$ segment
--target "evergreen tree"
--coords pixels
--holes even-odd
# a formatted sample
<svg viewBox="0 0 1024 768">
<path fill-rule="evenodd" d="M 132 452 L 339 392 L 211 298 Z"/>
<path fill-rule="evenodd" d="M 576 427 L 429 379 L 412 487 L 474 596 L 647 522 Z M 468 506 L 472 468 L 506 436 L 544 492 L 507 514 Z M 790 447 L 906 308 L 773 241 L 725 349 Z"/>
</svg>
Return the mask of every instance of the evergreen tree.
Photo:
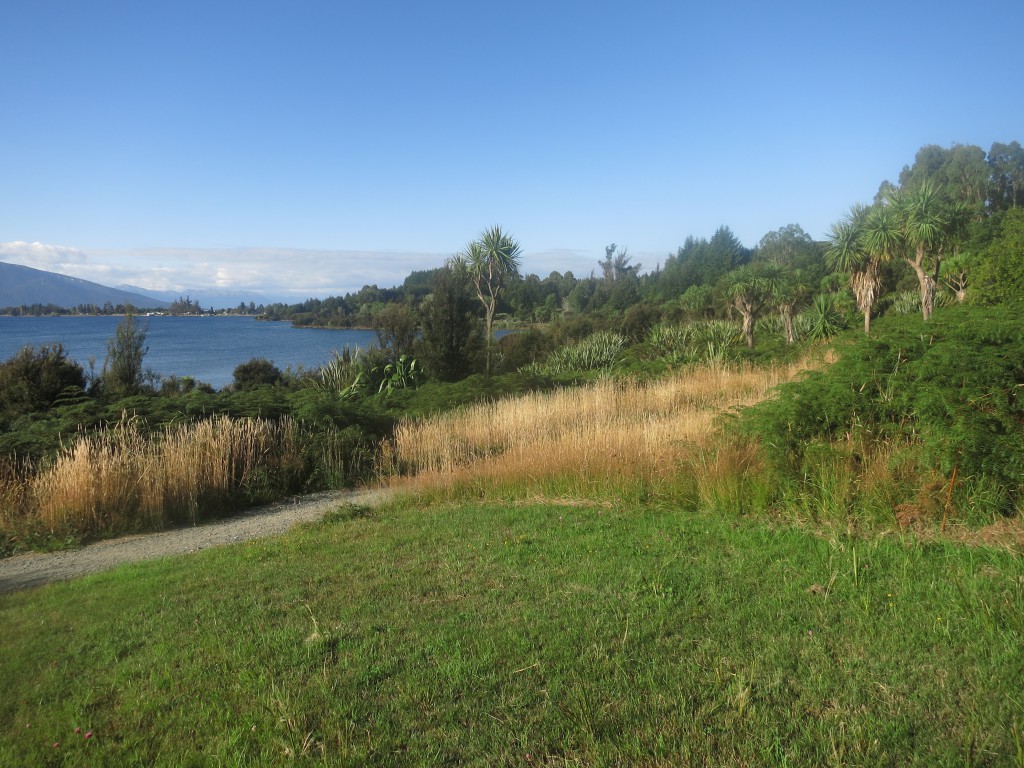
<svg viewBox="0 0 1024 768">
<path fill-rule="evenodd" d="M 469 276 L 457 260 L 437 273 L 434 279 L 432 292 L 423 303 L 421 321 L 422 334 L 418 354 L 427 373 L 442 381 L 458 381 L 477 369 L 482 348 L 480 321 L 476 314 L 474 298 L 469 291 Z"/>
<path fill-rule="evenodd" d="M 145 344 L 147 331 L 139 325 L 134 315 L 127 314 L 117 327 L 115 334 L 108 342 L 108 351 L 101 375 L 101 382 L 104 393 L 116 398 L 136 394 L 141 391 L 144 380 L 142 361 L 148 349 Z"/>
</svg>

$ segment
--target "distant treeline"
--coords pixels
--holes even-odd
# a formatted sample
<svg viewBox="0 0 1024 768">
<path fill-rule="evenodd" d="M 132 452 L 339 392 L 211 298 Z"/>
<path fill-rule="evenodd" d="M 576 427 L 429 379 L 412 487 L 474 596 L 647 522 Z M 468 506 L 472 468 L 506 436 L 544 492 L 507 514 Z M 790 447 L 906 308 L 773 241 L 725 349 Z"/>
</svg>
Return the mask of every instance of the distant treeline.
<svg viewBox="0 0 1024 768">
<path fill-rule="evenodd" d="M 81 304 L 74 307 L 65 307 L 53 304 L 43 304 L 39 303 L 1 308 L 0 314 L 7 316 L 83 316 L 136 314 L 147 311 L 167 311 L 148 308 L 140 308 L 130 304 L 113 304 L 108 302 L 103 305 L 89 304 Z"/>
<path fill-rule="evenodd" d="M 853 288 L 866 283 L 858 269 L 866 266 L 873 298 L 866 311 L 881 315 L 894 303 L 911 305 L 922 289 L 941 302 L 961 302 L 975 289 L 999 293 L 1015 282 L 1003 273 L 1001 250 L 1020 228 L 1018 214 L 1024 207 L 1024 150 L 1019 142 L 994 143 L 988 152 L 975 145 L 924 146 L 894 181 L 883 180 L 871 205 L 855 205 L 853 211 L 890 213 L 892 242 L 883 250 L 869 248 L 871 220 L 865 232 L 859 217 L 838 223 L 825 241 L 816 241 L 797 224 L 788 224 L 765 234 L 753 248 L 743 245 L 728 226 L 720 226 L 710 238 L 690 235 L 678 249 L 646 272 L 623 247 L 611 243 L 588 276 L 555 271 L 544 277 L 511 273 L 497 300 L 498 321 L 517 326 L 587 317 L 595 327 L 614 327 L 634 336 L 656 323 L 718 318 L 751 320 L 770 309 L 779 310 L 785 323 L 788 317 L 815 304 L 852 318 L 865 313 L 864 297 Z M 287 320 L 298 326 L 379 328 L 395 305 L 422 319 L 446 266 L 411 273 L 400 286 L 384 289 L 372 284 L 345 296 L 266 306 L 260 316 L 269 320 Z M 915 240 L 914 229 L 921 230 L 912 197 L 922 190 L 933 190 L 935 236 Z M 845 223 L 858 223 L 857 241 L 844 258 L 833 258 L 839 246 L 838 234 Z"/>
<path fill-rule="evenodd" d="M 9 316 L 120 316 L 129 314 L 152 313 L 166 314 L 178 316 L 185 315 L 211 315 L 215 314 L 260 315 L 266 311 L 265 305 L 241 302 L 237 308 L 220 310 L 216 310 L 212 307 L 204 309 L 198 302 L 188 297 L 179 297 L 167 307 L 140 307 L 130 304 L 114 304 L 108 301 L 102 305 L 92 304 L 80 304 L 73 307 L 66 307 L 48 303 L 38 303 L 27 305 L 12 306 L 0 308 L 0 315 Z"/>
</svg>

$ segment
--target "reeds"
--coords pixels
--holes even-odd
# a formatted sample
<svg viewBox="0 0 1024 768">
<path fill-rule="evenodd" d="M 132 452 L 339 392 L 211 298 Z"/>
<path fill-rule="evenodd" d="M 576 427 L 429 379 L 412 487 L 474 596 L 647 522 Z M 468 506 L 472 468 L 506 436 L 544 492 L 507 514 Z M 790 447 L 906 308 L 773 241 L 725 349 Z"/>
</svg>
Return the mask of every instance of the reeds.
<svg viewBox="0 0 1024 768">
<path fill-rule="evenodd" d="M 125 418 L 113 428 L 79 437 L 52 460 L 36 468 L 6 463 L 0 469 L 0 524 L 6 530 L 41 529 L 52 535 L 74 534 L 79 535 L 158 529 L 170 523 L 191 523 L 226 512 L 290 484 L 303 468 L 296 426 L 288 419 L 278 422 L 220 417 L 189 424 L 169 427 L 155 434 L 147 434 L 135 419 Z"/>
</svg>

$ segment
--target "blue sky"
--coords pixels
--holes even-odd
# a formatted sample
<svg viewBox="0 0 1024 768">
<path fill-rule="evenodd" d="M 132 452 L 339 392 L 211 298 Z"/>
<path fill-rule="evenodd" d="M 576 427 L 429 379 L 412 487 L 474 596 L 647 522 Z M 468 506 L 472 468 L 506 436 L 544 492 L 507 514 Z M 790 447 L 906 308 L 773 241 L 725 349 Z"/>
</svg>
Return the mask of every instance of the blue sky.
<svg viewBox="0 0 1024 768">
<path fill-rule="evenodd" d="M 522 241 L 527 271 L 590 273 L 611 241 L 651 268 L 691 235 L 709 236 L 724 223 L 747 245 L 792 222 L 817 238 L 856 201 L 870 201 L 882 179 L 894 179 L 922 145 L 1024 140 L 1024 100 L 1018 72 L 1024 3 L 997 0 L 971 2 L 716 2 L 432 2 L 33 2 L 0 3 L 4 48 L 0 79 L 0 258 L 104 282 L 174 290 L 208 285 L 305 297 L 398 283 L 412 269 L 433 268 L 490 224 L 499 223 Z"/>
</svg>

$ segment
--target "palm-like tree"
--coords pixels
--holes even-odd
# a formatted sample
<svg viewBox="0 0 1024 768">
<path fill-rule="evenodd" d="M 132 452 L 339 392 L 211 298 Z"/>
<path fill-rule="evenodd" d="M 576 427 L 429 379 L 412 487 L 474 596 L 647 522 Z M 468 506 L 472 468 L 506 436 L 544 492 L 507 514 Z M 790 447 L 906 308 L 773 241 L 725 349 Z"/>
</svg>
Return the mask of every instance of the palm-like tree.
<svg viewBox="0 0 1024 768">
<path fill-rule="evenodd" d="M 899 218 L 907 248 L 904 259 L 914 271 L 918 279 L 923 317 L 927 322 L 933 311 L 940 268 L 944 250 L 951 245 L 956 219 L 952 208 L 943 198 L 938 188 L 929 179 L 910 190 L 896 190 L 890 194 L 889 199 Z"/>
<path fill-rule="evenodd" d="M 877 261 L 881 265 L 889 262 L 903 253 L 905 237 L 897 209 L 884 202 L 870 207 L 864 216 L 861 232 L 862 242 L 869 257 Z"/>
<path fill-rule="evenodd" d="M 772 302 L 779 311 L 783 324 L 788 345 L 795 344 L 796 338 L 794 315 L 797 307 L 806 299 L 808 288 L 804 281 L 800 270 L 788 270 L 775 266 L 769 277 L 769 286 Z"/>
<path fill-rule="evenodd" d="M 745 265 L 725 275 L 725 289 L 734 306 L 742 316 L 742 327 L 747 347 L 754 348 L 754 326 L 757 319 L 771 300 L 773 285 L 772 277 L 765 270 L 755 268 L 749 265 Z"/>
<path fill-rule="evenodd" d="M 468 244 L 466 248 L 458 257 L 468 269 L 478 297 L 485 310 L 486 334 L 486 373 L 490 375 L 491 365 L 491 352 L 493 332 L 493 321 L 499 294 L 507 285 L 510 280 L 518 276 L 521 254 L 521 248 L 518 242 L 502 230 L 500 226 L 496 225 L 485 230 L 478 239 Z"/>
<path fill-rule="evenodd" d="M 871 312 L 881 286 L 880 263 L 866 248 L 864 242 L 864 230 L 868 209 L 857 204 L 844 219 L 832 225 L 829 235 L 830 244 L 825 254 L 826 263 L 833 271 L 847 273 L 859 310 L 863 313 L 865 335 L 870 333 Z"/>
</svg>

